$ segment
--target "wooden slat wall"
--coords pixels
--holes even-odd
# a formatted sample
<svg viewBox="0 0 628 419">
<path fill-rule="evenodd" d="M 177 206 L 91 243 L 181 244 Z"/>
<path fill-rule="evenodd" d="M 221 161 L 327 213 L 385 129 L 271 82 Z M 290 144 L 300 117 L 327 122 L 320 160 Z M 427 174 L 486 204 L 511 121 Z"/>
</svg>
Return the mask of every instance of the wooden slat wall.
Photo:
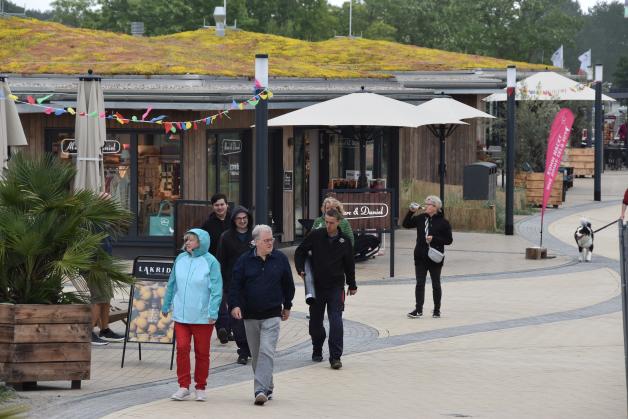
<svg viewBox="0 0 628 419">
<path fill-rule="evenodd" d="M 439 181 L 438 169 L 439 159 L 439 141 L 425 126 L 416 129 L 410 128 L 400 128 L 400 180 L 409 179 L 415 179 L 435 182 Z M 451 184 L 463 184 L 463 168 L 476 160 L 475 122 L 471 122 L 469 126 L 461 126 L 447 139 L 445 148 L 447 173 L 444 183 Z"/>
</svg>

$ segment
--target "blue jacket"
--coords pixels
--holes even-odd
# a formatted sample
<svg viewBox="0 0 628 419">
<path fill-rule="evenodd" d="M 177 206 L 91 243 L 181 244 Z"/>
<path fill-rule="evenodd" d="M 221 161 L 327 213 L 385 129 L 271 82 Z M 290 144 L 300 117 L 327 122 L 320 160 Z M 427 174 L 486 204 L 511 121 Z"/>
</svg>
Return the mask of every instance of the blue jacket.
<svg viewBox="0 0 628 419">
<path fill-rule="evenodd" d="M 248 319 L 263 319 L 281 316 L 282 307 L 287 310 L 291 309 L 295 291 L 292 273 L 287 257 L 281 252 L 275 249 L 267 255 L 265 261 L 258 257 L 255 247 L 240 256 L 233 269 L 229 294 L 229 307 L 241 307 L 243 318 Z"/>
<path fill-rule="evenodd" d="M 207 324 L 210 319 L 217 320 L 218 312 L 222 297 L 222 281 L 220 265 L 216 258 L 208 252 L 210 241 L 208 233 L 200 229 L 192 229 L 187 232 L 197 234 L 201 245 L 190 254 L 186 251 L 179 254 L 175 260 L 169 279 L 163 305 L 162 312 L 167 313 L 173 304 L 173 318 L 176 322 L 192 324 Z"/>
</svg>

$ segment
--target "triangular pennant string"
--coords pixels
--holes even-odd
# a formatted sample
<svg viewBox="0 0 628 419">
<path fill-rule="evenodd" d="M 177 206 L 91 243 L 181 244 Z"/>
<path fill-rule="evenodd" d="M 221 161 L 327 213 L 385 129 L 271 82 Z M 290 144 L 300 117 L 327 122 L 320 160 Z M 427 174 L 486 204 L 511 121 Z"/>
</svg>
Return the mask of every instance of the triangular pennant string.
<svg viewBox="0 0 628 419">
<path fill-rule="evenodd" d="M 115 120 L 122 125 L 130 123 L 146 123 L 163 125 L 165 131 L 175 133 L 179 130 L 183 130 L 198 129 L 198 123 L 205 122 L 206 126 L 210 125 L 217 119 L 222 120 L 224 116 L 230 119 L 229 110 L 244 110 L 247 104 L 254 107 L 258 105 L 260 100 L 269 100 L 273 95 L 269 89 L 265 89 L 251 98 L 238 103 L 233 99 L 229 108 L 212 115 L 193 120 L 185 121 L 164 121 L 168 116 L 162 115 L 146 120 L 153 108 L 149 106 L 143 114 L 141 121 L 137 116 L 133 116 L 129 119 L 117 112 L 112 112 L 109 116 L 104 112 L 93 111 L 89 113 L 83 112 L 77 112 L 73 107 L 59 108 L 41 105 L 55 94 L 49 94 L 36 99 L 32 96 L 27 96 L 26 101 L 20 101 L 18 96 L 12 94 L 8 97 L 17 103 L 24 104 L 41 108 L 45 114 L 49 115 L 53 114 L 59 116 L 66 114 L 101 118 Z M 258 84 L 256 80 L 256 87 L 262 88 Z"/>
</svg>

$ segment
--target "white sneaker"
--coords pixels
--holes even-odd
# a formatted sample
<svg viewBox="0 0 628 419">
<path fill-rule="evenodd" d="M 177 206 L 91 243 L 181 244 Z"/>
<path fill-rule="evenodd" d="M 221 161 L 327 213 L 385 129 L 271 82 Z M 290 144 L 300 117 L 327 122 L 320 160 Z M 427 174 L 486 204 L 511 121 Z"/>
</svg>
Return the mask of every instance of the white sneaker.
<svg viewBox="0 0 628 419">
<path fill-rule="evenodd" d="M 255 405 L 264 405 L 264 403 L 268 401 L 268 398 L 266 394 L 262 391 L 261 391 L 256 394 L 254 402 Z"/>
<path fill-rule="evenodd" d="M 207 395 L 205 390 L 203 389 L 197 389 L 196 392 L 196 401 L 198 401 L 203 402 L 207 400 Z"/>
<path fill-rule="evenodd" d="M 190 392 L 187 388 L 179 388 L 171 397 L 172 400 L 183 401 L 188 399 L 191 393 Z"/>
</svg>

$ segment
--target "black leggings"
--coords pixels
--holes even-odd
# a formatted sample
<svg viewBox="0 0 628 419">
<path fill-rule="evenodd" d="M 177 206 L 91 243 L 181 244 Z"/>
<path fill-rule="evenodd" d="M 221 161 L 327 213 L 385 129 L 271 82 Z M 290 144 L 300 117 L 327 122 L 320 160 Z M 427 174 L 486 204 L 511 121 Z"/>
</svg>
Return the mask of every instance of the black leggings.
<svg viewBox="0 0 628 419">
<path fill-rule="evenodd" d="M 430 261 L 423 261 L 415 264 L 416 283 L 415 292 L 416 307 L 417 311 L 422 312 L 425 298 L 425 288 L 427 273 L 429 272 L 432 285 L 434 308 L 435 311 L 440 311 L 442 292 L 440 280 L 440 277 L 443 264 L 437 264 Z"/>
</svg>

